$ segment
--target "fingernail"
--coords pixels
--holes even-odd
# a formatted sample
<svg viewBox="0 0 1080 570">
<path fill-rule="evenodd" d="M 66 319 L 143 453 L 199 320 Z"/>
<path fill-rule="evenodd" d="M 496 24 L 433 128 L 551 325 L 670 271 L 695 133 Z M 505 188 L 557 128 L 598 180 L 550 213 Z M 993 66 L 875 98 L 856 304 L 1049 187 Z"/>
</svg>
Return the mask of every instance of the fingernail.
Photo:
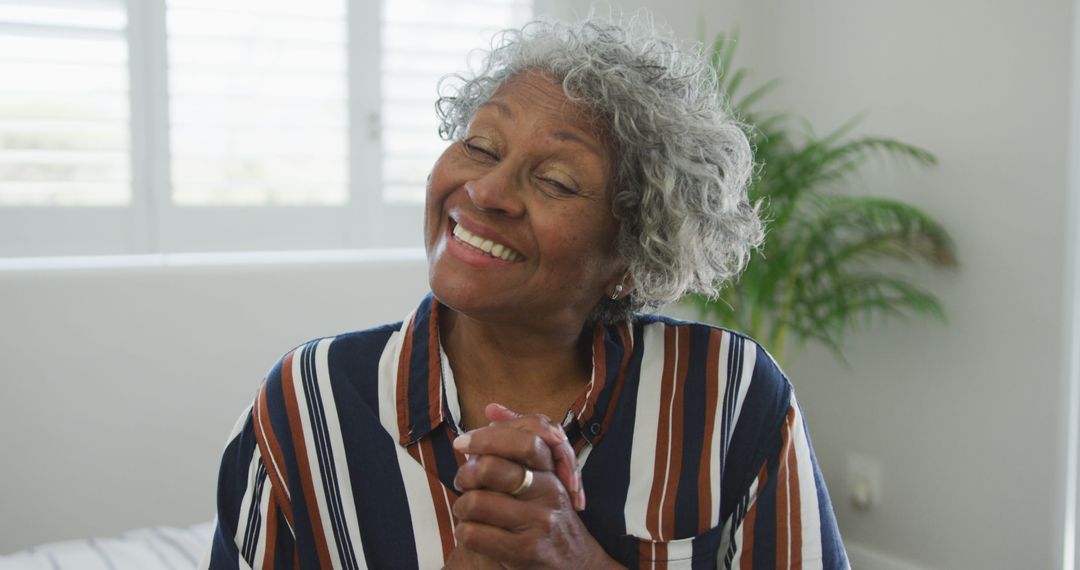
<svg viewBox="0 0 1080 570">
<path fill-rule="evenodd" d="M 453 483 L 454 488 L 459 492 L 463 492 L 461 487 L 459 486 L 457 478 L 455 476 Z"/>
<path fill-rule="evenodd" d="M 550 432 L 556 436 L 561 441 L 566 441 L 567 437 L 565 433 L 561 427 L 560 427 L 553 424 L 549 426 Z"/>
<path fill-rule="evenodd" d="M 583 481 L 582 474 L 579 468 L 575 473 L 575 484 L 577 492 L 583 494 Z"/>
<path fill-rule="evenodd" d="M 509 409 L 499 403 L 493 402 L 490 404 L 503 411 L 508 411 Z"/>
<path fill-rule="evenodd" d="M 578 492 L 577 497 L 579 505 L 576 510 L 581 511 L 585 510 L 586 504 L 586 499 L 583 490 Z"/>
<path fill-rule="evenodd" d="M 471 440 L 472 435 L 468 433 L 459 436 L 453 441 L 453 446 L 456 450 L 464 452 L 468 447 Z"/>
</svg>

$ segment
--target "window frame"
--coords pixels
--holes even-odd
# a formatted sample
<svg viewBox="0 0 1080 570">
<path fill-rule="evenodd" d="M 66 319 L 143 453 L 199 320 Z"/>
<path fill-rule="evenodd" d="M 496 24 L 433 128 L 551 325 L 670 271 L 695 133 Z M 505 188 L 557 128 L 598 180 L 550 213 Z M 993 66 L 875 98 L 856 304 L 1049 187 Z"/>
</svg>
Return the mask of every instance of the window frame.
<svg viewBox="0 0 1080 570">
<path fill-rule="evenodd" d="M 127 206 L 0 206 L 0 257 L 94 255 L 192 252 L 289 250 L 416 246 L 421 244 L 422 204 L 387 202 L 382 197 L 381 157 L 382 153 L 379 128 L 381 100 L 381 0 L 346 1 L 348 126 L 347 199 L 343 205 L 191 206 L 174 205 L 170 195 L 169 105 L 166 0 L 126 0 L 130 120 L 131 200 Z"/>
</svg>

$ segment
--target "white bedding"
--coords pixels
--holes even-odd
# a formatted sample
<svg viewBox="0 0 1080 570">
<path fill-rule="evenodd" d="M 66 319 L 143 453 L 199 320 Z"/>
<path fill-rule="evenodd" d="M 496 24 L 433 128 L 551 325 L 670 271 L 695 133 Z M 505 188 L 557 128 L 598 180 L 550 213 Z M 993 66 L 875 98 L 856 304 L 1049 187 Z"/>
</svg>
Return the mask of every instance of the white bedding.
<svg viewBox="0 0 1080 570">
<path fill-rule="evenodd" d="M 0 556 L 0 570 L 99 570 L 190 570 L 196 568 L 209 544 L 213 529 L 213 522 L 196 524 L 188 528 L 156 527 L 130 531 L 117 538 L 93 538 L 58 542 L 41 545 L 6 556 Z"/>
</svg>

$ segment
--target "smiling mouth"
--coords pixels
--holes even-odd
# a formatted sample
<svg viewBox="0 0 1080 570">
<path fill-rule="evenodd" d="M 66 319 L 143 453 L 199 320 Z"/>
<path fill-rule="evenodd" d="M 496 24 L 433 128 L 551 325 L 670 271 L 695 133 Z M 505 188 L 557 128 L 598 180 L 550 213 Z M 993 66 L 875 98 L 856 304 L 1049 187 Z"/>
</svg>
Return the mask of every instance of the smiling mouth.
<svg viewBox="0 0 1080 570">
<path fill-rule="evenodd" d="M 506 246 L 472 234 L 466 230 L 459 224 L 455 224 L 452 233 L 454 238 L 480 251 L 489 256 L 506 261 L 512 262 L 521 260 L 525 258 L 519 253 Z"/>
</svg>

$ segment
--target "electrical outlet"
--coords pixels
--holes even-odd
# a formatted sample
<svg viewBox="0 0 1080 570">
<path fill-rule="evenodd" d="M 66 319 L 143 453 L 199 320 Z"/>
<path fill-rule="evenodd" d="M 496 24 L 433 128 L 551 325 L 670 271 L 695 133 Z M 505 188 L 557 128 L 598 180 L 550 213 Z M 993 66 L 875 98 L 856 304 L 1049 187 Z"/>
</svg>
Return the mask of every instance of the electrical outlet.
<svg viewBox="0 0 1080 570">
<path fill-rule="evenodd" d="M 847 458 L 846 483 L 846 490 L 849 498 L 855 509 L 862 511 L 870 510 L 880 503 L 882 482 L 880 462 L 876 458 L 858 454 L 849 454 Z"/>
</svg>

